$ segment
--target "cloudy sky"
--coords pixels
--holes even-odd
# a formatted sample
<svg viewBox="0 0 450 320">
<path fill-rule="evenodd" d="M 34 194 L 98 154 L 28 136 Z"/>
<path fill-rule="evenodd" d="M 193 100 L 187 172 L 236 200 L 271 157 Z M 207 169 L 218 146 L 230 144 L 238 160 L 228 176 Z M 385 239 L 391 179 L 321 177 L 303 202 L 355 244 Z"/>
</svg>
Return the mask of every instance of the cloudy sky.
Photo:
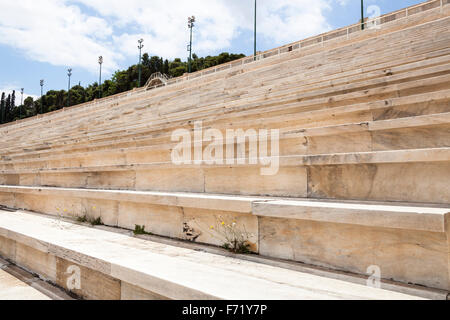
<svg viewBox="0 0 450 320">
<path fill-rule="evenodd" d="M 24 87 L 27 95 L 39 95 L 39 79 L 45 79 L 45 90 L 67 88 L 67 67 L 73 67 L 72 83 L 86 85 L 98 80 L 98 55 L 104 55 L 105 79 L 118 69 L 123 69 L 138 61 L 137 39 L 144 38 L 144 51 L 170 59 L 179 57 L 185 60 L 187 56 L 186 48 L 188 39 L 187 17 L 194 14 L 197 19 L 194 34 L 194 52 L 201 56 L 211 55 L 225 52 L 252 54 L 253 42 L 253 20 L 254 0 L 64 0 L 0 0 L 0 92 Z M 265 50 L 356 22 L 360 17 L 360 0 L 258 0 L 258 50 Z M 365 0 L 366 11 L 371 5 L 377 5 L 382 13 L 388 12 L 421 2 L 421 0 Z"/>
</svg>

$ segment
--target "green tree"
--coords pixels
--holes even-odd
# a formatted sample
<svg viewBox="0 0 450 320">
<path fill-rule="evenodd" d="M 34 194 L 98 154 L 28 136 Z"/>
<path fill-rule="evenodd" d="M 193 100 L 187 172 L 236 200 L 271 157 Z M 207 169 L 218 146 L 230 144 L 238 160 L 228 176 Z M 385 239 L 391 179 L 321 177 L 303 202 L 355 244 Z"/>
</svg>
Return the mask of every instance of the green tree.
<svg viewBox="0 0 450 320">
<path fill-rule="evenodd" d="M 6 107 L 5 94 L 6 93 L 2 92 L 0 103 L 0 116 L 1 122 L 2 124 L 6 122 L 5 119 L 5 109 Z"/>
<path fill-rule="evenodd" d="M 30 117 L 35 115 L 36 113 L 35 114 L 36 109 L 34 107 L 34 99 L 31 97 L 27 97 L 24 101 L 24 112 L 25 116 L 23 117 Z"/>
</svg>

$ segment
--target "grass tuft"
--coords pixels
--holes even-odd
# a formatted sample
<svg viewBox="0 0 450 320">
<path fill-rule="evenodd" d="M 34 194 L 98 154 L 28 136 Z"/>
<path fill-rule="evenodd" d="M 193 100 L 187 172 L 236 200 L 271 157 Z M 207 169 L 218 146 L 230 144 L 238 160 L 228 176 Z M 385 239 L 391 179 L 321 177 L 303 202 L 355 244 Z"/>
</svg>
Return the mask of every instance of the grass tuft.
<svg viewBox="0 0 450 320">
<path fill-rule="evenodd" d="M 76 220 L 81 223 L 89 223 L 93 226 L 97 226 L 104 225 L 104 224 L 101 219 L 101 217 L 99 217 L 95 219 L 90 219 L 85 215 L 81 217 L 76 218 L 78 219 Z"/>
<path fill-rule="evenodd" d="M 145 226 L 135 225 L 134 235 L 151 235 L 153 234 L 145 231 Z"/>
</svg>

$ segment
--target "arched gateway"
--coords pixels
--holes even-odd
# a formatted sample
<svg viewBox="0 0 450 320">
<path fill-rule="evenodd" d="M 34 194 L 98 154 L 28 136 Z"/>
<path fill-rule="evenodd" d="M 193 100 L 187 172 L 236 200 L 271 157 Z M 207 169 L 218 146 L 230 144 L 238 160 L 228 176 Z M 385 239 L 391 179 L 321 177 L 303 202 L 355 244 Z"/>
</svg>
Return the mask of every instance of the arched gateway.
<svg viewBox="0 0 450 320">
<path fill-rule="evenodd" d="M 155 72 L 157 73 L 153 73 L 147 81 L 145 87 L 149 90 L 155 87 L 165 86 L 170 78 L 170 77 L 160 72 Z"/>
</svg>

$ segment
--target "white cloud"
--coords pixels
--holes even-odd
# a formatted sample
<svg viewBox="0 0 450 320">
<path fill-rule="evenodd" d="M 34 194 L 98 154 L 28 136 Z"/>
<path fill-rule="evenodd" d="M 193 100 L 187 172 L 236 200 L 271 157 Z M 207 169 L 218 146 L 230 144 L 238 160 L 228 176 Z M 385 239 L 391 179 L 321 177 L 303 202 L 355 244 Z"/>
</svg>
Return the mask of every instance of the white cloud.
<svg viewBox="0 0 450 320">
<path fill-rule="evenodd" d="M 144 51 L 170 58 L 187 56 L 186 48 L 188 36 L 187 17 L 194 14 L 197 18 L 195 33 L 195 52 L 200 55 L 206 55 L 212 51 L 225 50 L 230 51 L 231 42 L 243 32 L 253 30 L 253 0 L 129 0 L 125 1 L 121 0 L 0 0 L 0 43 L 20 49 L 29 59 L 50 63 L 54 65 L 80 67 L 94 72 L 98 70 L 97 57 L 102 54 L 105 59 L 104 70 L 110 72 L 118 68 L 126 57 L 137 57 L 137 39 L 144 38 Z M 258 37 L 271 47 L 298 40 L 330 29 L 324 14 L 330 7 L 330 0 L 258 0 Z"/>
<path fill-rule="evenodd" d="M 331 26 L 328 24 L 324 15 L 324 11 L 330 9 L 328 2 L 319 0 L 313 2 L 309 0 L 283 0 L 271 1 L 265 0 L 265 5 L 261 7 L 260 22 L 260 29 L 262 34 L 270 40 L 275 41 L 277 45 L 289 42 L 300 40 L 305 37 L 315 35 L 330 30 Z"/>
<path fill-rule="evenodd" d="M 125 2 L 121 0 L 110 0 L 106 7 L 103 0 L 77 0 L 81 3 L 93 9 L 108 20 L 116 31 L 113 37 L 114 45 L 123 54 L 129 56 L 135 56 L 137 52 L 137 40 L 141 37 L 145 40 L 144 44 L 147 51 L 169 58 L 180 57 L 187 57 L 187 42 L 189 35 L 189 31 L 187 27 L 187 17 L 193 15 L 198 19 L 194 29 L 195 45 L 195 51 L 200 54 L 213 50 L 224 49 L 229 47 L 233 38 L 237 35 L 237 28 L 239 24 L 238 16 L 234 14 L 227 2 L 223 0 L 196 0 L 186 1 L 174 0 L 170 1 L 164 0 L 129 0 Z M 118 30 L 126 30 L 122 34 Z"/>
<path fill-rule="evenodd" d="M 195 30 L 195 51 L 202 55 L 215 50 L 229 49 L 231 41 L 243 31 L 253 31 L 254 4 L 253 0 L 202 0 L 180 1 L 154 0 L 150 2 L 146 0 L 110 0 L 106 7 L 103 0 L 76 0 L 94 9 L 102 16 L 108 18 L 116 28 L 137 27 L 140 32 L 136 33 L 127 32 L 114 37 L 114 43 L 121 52 L 127 55 L 136 55 L 136 39 L 143 37 L 150 51 L 166 57 L 183 57 L 187 55 L 186 50 L 188 36 L 187 21 L 188 16 L 195 15 L 197 19 Z M 329 2 L 325 0 L 258 0 L 258 36 L 275 46 L 288 42 L 299 40 L 305 37 L 320 33 L 330 29 L 324 15 L 324 11 L 330 9 Z"/>
<path fill-rule="evenodd" d="M 101 53 L 110 57 L 110 61 L 106 69 L 117 68 L 121 55 L 113 50 L 112 46 L 108 44 L 108 37 L 113 32 L 104 19 L 83 14 L 77 6 L 68 5 L 67 1 L 59 0 L 18 0 L 14 1 L 0 0 L 0 43 L 19 49 L 28 58 L 35 61 L 50 63 L 54 65 L 63 66 L 71 65 L 93 71 L 97 69 L 97 58 Z"/>
</svg>

